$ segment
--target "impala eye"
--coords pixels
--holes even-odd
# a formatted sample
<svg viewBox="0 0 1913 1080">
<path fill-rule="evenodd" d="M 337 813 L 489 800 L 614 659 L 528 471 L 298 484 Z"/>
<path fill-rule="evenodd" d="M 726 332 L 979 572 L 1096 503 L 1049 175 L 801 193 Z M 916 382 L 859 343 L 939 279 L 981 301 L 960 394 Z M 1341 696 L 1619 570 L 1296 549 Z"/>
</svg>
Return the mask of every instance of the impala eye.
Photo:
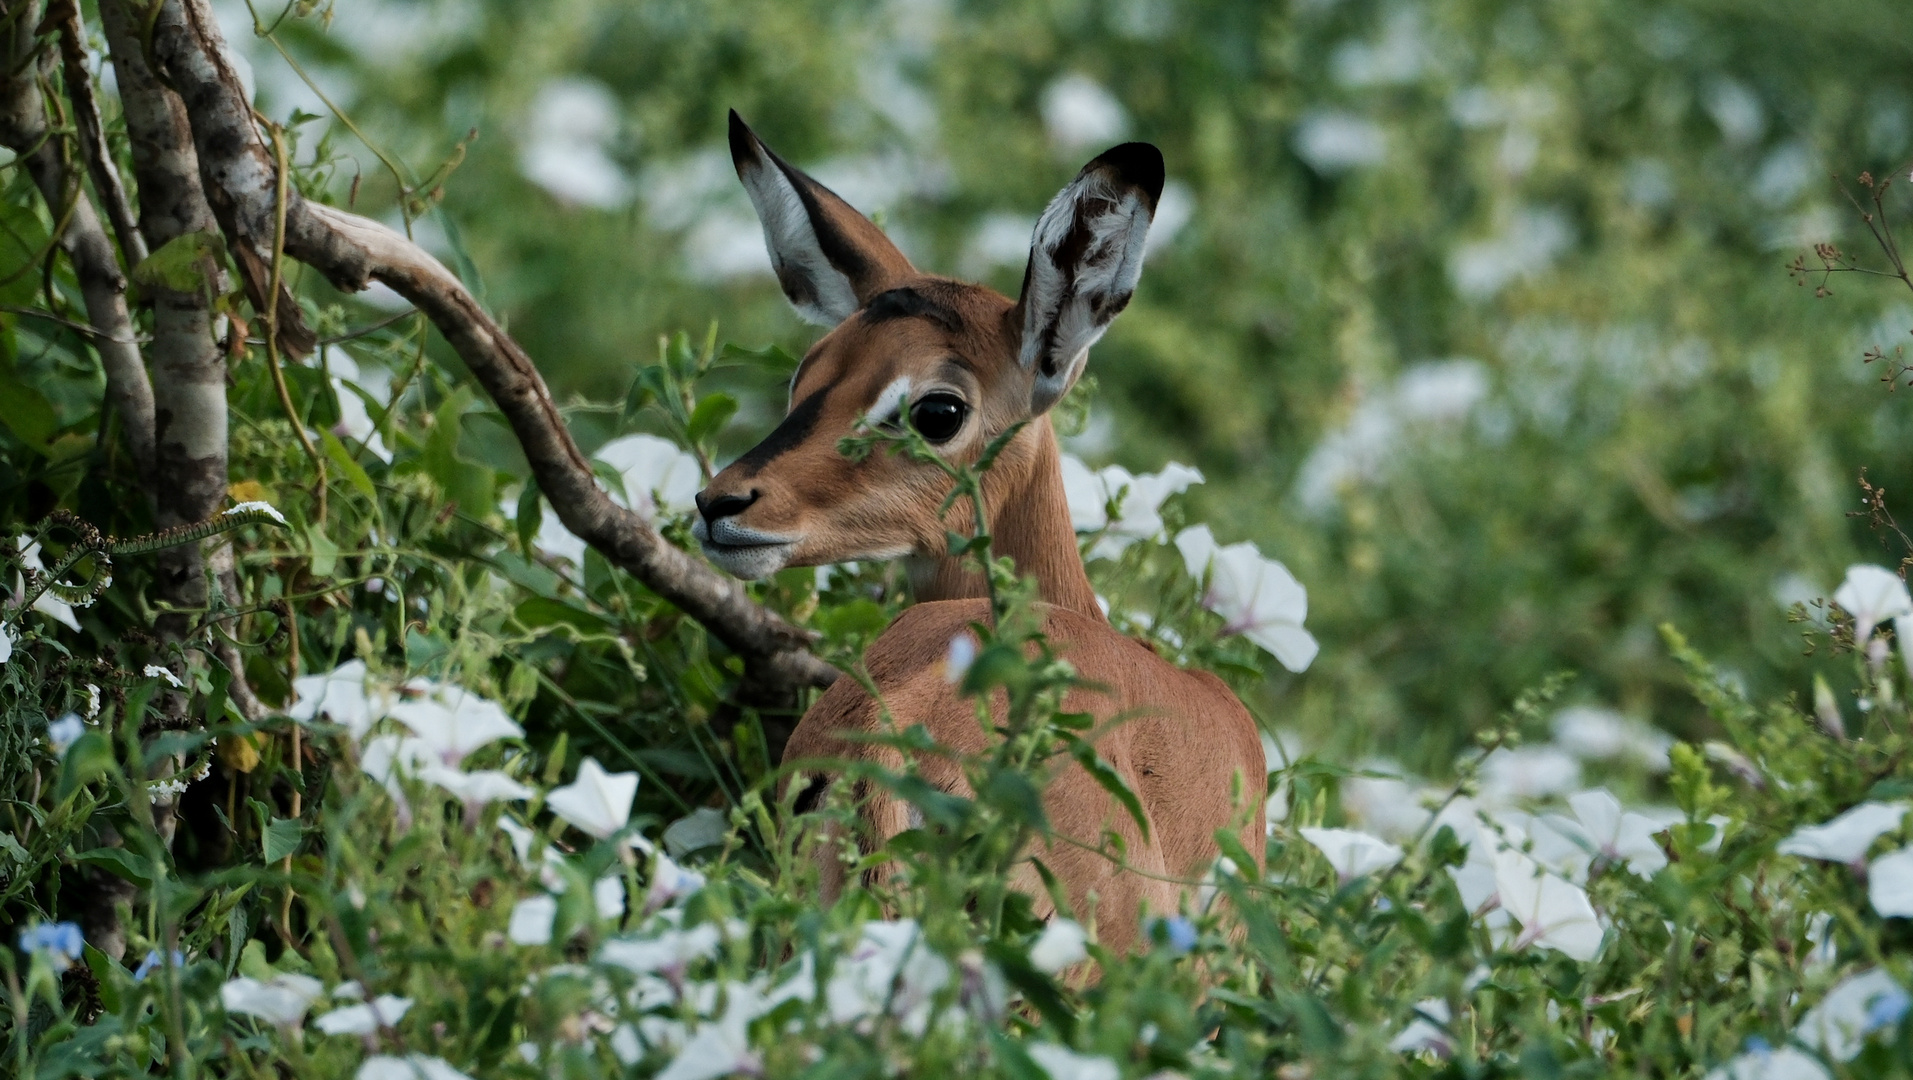
<svg viewBox="0 0 1913 1080">
<path fill-rule="evenodd" d="M 946 442 L 959 432 L 967 415 L 968 407 L 963 400 L 950 393 L 933 393 L 917 401 L 910 409 L 910 421 L 913 427 L 932 443 Z"/>
</svg>

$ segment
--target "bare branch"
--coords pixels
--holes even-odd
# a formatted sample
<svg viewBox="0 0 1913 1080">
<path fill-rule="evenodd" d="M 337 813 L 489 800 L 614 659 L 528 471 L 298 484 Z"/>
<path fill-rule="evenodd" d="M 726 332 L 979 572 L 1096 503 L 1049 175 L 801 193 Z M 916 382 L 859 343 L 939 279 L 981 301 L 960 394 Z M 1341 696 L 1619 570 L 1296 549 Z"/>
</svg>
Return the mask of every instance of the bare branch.
<svg viewBox="0 0 1913 1080">
<path fill-rule="evenodd" d="M 155 282 L 146 289 L 154 308 L 153 339 L 148 351 L 154 377 L 156 523 L 162 528 L 207 519 L 224 505 L 227 490 L 228 426 L 225 359 L 214 337 L 209 293 L 224 291 L 223 276 L 208 257 L 202 270 L 210 279 L 203 288 L 175 289 Z M 189 233 L 212 233 L 218 226 L 202 190 L 190 123 L 180 98 L 149 71 L 139 38 L 140 18 L 126 0 L 100 0 L 99 7 L 115 69 L 140 195 L 140 228 L 153 250 Z M 183 609 L 203 609 L 208 601 L 205 566 L 198 544 L 163 552 L 157 561 L 159 592 L 172 606 Z M 183 618 L 168 616 L 159 629 L 174 637 L 186 631 Z"/>
<path fill-rule="evenodd" d="M 142 361 L 125 298 L 126 281 L 115 252 L 87 196 L 61 156 L 59 141 L 51 137 L 39 83 L 41 44 L 33 32 L 38 23 L 38 0 L 0 0 L 0 18 L 5 20 L 0 52 L 0 142 L 20 155 L 56 221 L 68 218 L 58 240 L 73 264 L 91 324 L 99 333 L 92 339 L 106 376 L 108 398 L 121 417 L 127 440 L 144 478 L 150 478 L 154 447 L 154 405 L 152 388 Z"/>
<path fill-rule="evenodd" d="M 97 195 L 115 231 L 127 267 L 135 266 L 147 257 L 147 247 L 139 231 L 122 182 L 105 139 L 104 127 L 87 62 L 84 29 L 76 0 L 52 0 L 46 20 L 57 29 L 68 97 L 73 105 L 81 150 Z"/>
<path fill-rule="evenodd" d="M 162 0 L 151 27 L 153 53 L 190 116 L 204 194 L 227 239 L 228 246 L 255 311 L 268 311 L 275 232 L 275 171 L 255 125 L 254 117 L 206 0 Z M 279 348 L 295 359 L 311 354 L 317 341 L 288 288 L 282 284 L 277 300 Z"/>
<path fill-rule="evenodd" d="M 743 586 L 667 542 L 644 518 L 612 501 L 601 488 L 531 359 L 436 258 L 385 225 L 332 207 L 306 201 L 293 190 L 287 204 L 286 252 L 316 269 L 343 291 L 358 292 L 377 279 L 398 292 L 430 318 L 499 407 L 521 444 L 539 486 L 566 527 L 661 596 L 693 617 L 746 662 L 747 699 L 760 703 L 832 682 L 839 673 L 811 652 L 809 635 L 749 598 Z M 269 240 L 276 205 L 273 161 L 257 130 L 204 0 L 167 0 L 159 26 L 175 16 L 188 24 L 156 38 L 156 46 L 190 113 L 204 176 L 219 189 L 212 200 L 222 216 Z"/>
</svg>

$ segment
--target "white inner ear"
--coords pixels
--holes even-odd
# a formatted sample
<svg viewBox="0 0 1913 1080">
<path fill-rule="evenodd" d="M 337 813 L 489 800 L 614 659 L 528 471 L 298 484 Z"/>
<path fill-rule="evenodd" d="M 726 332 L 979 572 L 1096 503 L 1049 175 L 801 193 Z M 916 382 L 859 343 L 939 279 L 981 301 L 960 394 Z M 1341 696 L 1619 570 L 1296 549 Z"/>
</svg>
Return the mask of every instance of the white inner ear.
<svg viewBox="0 0 1913 1080">
<path fill-rule="evenodd" d="M 1079 371 L 1087 349 L 1098 340 L 1139 281 L 1151 215 L 1143 199 L 1134 190 L 1119 193 L 1102 172 L 1092 172 L 1077 179 L 1054 198 L 1038 222 L 1034 238 L 1019 359 L 1026 368 L 1036 367 L 1047 353 L 1055 373 L 1047 376 L 1038 371 L 1038 393 L 1059 393 Z M 1113 202 L 1115 207 L 1086 221 L 1091 236 L 1079 261 L 1067 267 L 1056 262 L 1056 254 L 1077 222 L 1077 208 L 1085 199 Z"/>
<path fill-rule="evenodd" d="M 804 320 L 823 326 L 836 326 L 859 308 L 850 279 L 833 267 L 822 251 L 802 199 L 783 172 L 773 163 L 761 157 L 741 177 L 763 227 L 767 248 L 781 284 L 793 277 L 806 281 L 812 298 L 805 302 L 792 297 L 793 306 Z"/>
</svg>

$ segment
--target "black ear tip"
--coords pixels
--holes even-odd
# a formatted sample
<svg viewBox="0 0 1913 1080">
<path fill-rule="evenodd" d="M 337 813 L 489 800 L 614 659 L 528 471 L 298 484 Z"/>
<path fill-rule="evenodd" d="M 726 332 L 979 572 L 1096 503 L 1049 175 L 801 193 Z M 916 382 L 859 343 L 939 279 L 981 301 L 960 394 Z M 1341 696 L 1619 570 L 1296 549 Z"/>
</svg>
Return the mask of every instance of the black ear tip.
<svg viewBox="0 0 1913 1080">
<path fill-rule="evenodd" d="M 1113 170 L 1120 179 L 1143 189 L 1148 193 L 1152 206 L 1160 196 L 1165 180 L 1165 163 L 1162 153 L 1155 145 L 1144 142 L 1128 142 L 1110 149 L 1091 162 L 1089 167 L 1103 167 Z"/>
<path fill-rule="evenodd" d="M 758 160 L 755 135 L 734 108 L 728 112 L 728 140 L 734 166 L 741 171 L 746 164 Z"/>
</svg>

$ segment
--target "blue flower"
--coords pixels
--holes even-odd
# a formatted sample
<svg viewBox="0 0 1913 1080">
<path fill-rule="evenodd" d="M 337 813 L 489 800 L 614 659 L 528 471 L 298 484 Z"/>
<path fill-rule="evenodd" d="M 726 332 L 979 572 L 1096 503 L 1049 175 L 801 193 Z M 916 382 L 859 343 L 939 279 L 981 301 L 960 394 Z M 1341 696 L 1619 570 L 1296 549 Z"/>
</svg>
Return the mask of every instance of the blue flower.
<svg viewBox="0 0 1913 1080">
<path fill-rule="evenodd" d="M 137 981 L 141 981 L 162 964 L 162 956 L 159 951 L 155 950 L 149 952 L 135 972 L 133 977 Z M 171 955 L 171 967 L 178 968 L 183 967 L 185 963 L 184 955 L 178 950 L 174 950 Z"/>
<path fill-rule="evenodd" d="M 1756 1035 L 1748 1037 L 1745 1041 L 1743 1048 L 1746 1053 L 1762 1056 L 1766 1056 L 1772 1054 L 1772 1046 L 1765 1038 Z"/>
<path fill-rule="evenodd" d="M 47 740 L 56 754 L 63 757 L 70 746 L 84 734 L 85 727 L 84 723 L 77 713 L 69 713 L 47 725 Z"/>
<path fill-rule="evenodd" d="M 1904 990 L 1896 987 L 1890 991 L 1882 994 L 1872 1001 L 1868 1008 L 1865 1031 L 1870 1032 L 1897 1026 L 1913 1006 L 1913 998 Z"/>
<path fill-rule="evenodd" d="M 51 967 L 57 972 L 64 972 L 79 958 L 84 946 L 83 934 L 77 924 L 70 922 L 36 924 L 21 933 L 19 940 L 20 948 L 27 953 L 44 956 Z"/>
<path fill-rule="evenodd" d="M 1186 953 L 1192 950 L 1197 943 L 1199 934 L 1193 924 L 1186 918 L 1179 916 L 1158 920 L 1158 925 L 1162 928 L 1168 947 L 1175 953 Z"/>
</svg>

